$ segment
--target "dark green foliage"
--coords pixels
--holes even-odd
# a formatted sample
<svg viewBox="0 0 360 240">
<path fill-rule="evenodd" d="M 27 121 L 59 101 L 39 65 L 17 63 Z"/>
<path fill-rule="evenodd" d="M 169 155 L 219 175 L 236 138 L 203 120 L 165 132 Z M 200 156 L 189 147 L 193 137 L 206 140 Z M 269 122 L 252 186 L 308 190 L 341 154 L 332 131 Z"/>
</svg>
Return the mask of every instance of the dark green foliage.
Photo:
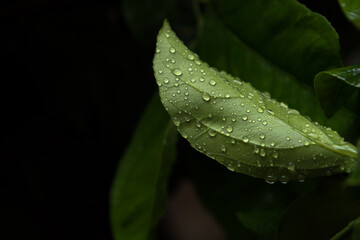
<svg viewBox="0 0 360 240">
<path fill-rule="evenodd" d="M 351 185 L 360 186 L 360 155 L 358 155 L 358 158 L 357 165 L 354 170 L 353 172 L 349 177 L 346 182 L 346 184 Z M 358 145 L 358 152 L 360 152 L 360 138 L 358 141 L 357 147 Z"/>
<path fill-rule="evenodd" d="M 164 210 L 167 192 L 167 182 L 176 153 L 175 146 L 177 136 L 174 126 L 170 124 L 167 116 L 160 106 L 159 98 L 156 95 L 150 102 L 141 119 L 131 142 L 119 165 L 113 185 L 111 195 L 111 218 L 114 238 L 117 240 L 124 239 L 150 239 L 154 238 L 156 231 L 156 226 L 162 215 Z"/>
<path fill-rule="evenodd" d="M 360 236 L 358 230 L 360 223 L 360 218 L 357 218 L 349 223 L 347 226 L 340 231 L 333 237 L 329 240 L 339 240 L 350 239 L 351 236 L 351 240 L 356 240 L 360 238 Z M 351 232 L 352 230 L 352 234 Z"/>
<path fill-rule="evenodd" d="M 249 23 L 241 27 L 236 25 L 239 21 L 243 21 L 241 8 L 235 8 L 238 19 L 228 23 L 229 26 L 224 26 L 223 21 L 217 14 L 213 8 L 209 7 L 203 17 L 203 23 L 197 43 L 196 52 L 200 55 L 201 59 L 220 70 L 226 71 L 234 76 L 239 77 L 244 81 L 251 83 L 258 90 L 270 93 L 272 97 L 289 105 L 289 107 L 297 109 L 303 115 L 310 116 L 312 120 L 333 128 L 342 134 L 347 133 L 354 123 L 354 114 L 343 109 L 330 119 L 326 118 L 314 93 L 312 88 L 314 75 L 318 72 L 333 67 L 336 61 L 340 62 L 340 57 L 338 54 L 338 47 L 337 37 L 330 25 L 324 18 L 317 15 L 318 14 L 311 15 L 315 22 L 321 22 L 322 28 L 314 24 L 312 31 L 300 25 L 296 31 L 304 35 L 313 35 L 314 41 L 308 42 L 303 40 L 302 45 L 304 52 L 298 52 L 298 56 L 290 58 L 294 66 L 289 66 L 289 58 L 284 55 L 283 50 L 279 50 L 275 48 L 267 42 L 268 38 L 278 39 L 277 32 L 269 32 L 263 42 L 271 52 L 276 61 L 264 55 L 262 45 L 251 46 L 252 41 L 247 42 L 244 36 L 255 31 L 262 33 L 262 24 L 266 24 L 267 21 L 258 24 L 260 29 Z M 310 74 L 306 77 L 307 70 L 308 65 L 302 68 L 301 65 L 308 62 L 305 48 L 311 48 L 316 54 L 317 58 L 322 58 L 324 67 L 317 67 L 314 74 Z M 289 47 L 289 51 L 293 48 L 297 48 L 297 45 L 289 39 L 285 45 Z M 289 31 L 294 30 L 286 24 L 282 24 L 277 28 L 285 28 L 281 31 Z M 324 47 L 324 40 L 317 35 L 326 35 L 323 38 L 329 39 L 330 43 Z M 295 74 L 291 68 L 301 69 L 303 74 Z M 262 11 L 266 12 L 271 9 L 268 5 L 264 5 Z M 254 11 L 246 3 L 244 7 L 250 12 Z M 300 7 L 301 11 L 305 11 L 302 6 L 293 1 L 294 5 Z M 290 35 L 281 36 L 284 38 L 292 38 L 293 33 L 289 33 Z M 276 47 L 284 49 L 284 43 Z M 324 51 L 331 47 L 333 50 Z M 334 55 L 329 58 L 329 53 Z M 292 19 L 292 15 L 287 17 Z M 263 36 L 257 36 L 262 39 Z M 316 45 L 312 45 L 315 41 Z M 279 66 L 282 64 L 286 66 Z"/>
<path fill-rule="evenodd" d="M 255 72 L 256 66 L 251 66 L 251 62 L 245 62 L 250 56 L 245 56 L 243 61 L 234 60 L 235 55 L 245 55 L 238 52 L 232 52 L 233 44 L 229 45 L 229 49 L 224 49 L 223 41 L 235 40 L 246 49 L 245 53 L 262 62 L 272 68 L 276 68 L 277 72 L 289 75 L 308 85 L 312 85 L 313 78 L 319 71 L 334 67 L 340 66 L 338 35 L 327 20 L 322 16 L 309 10 L 303 5 L 294 0 L 255 0 L 251 1 L 243 0 L 234 0 L 228 1 L 214 0 L 207 10 L 212 12 L 212 16 L 204 18 L 204 22 L 211 20 L 218 28 L 219 23 L 225 35 L 212 34 L 206 30 L 199 36 L 204 37 L 203 41 L 209 41 L 209 43 L 198 44 L 199 48 L 204 50 L 198 51 L 201 57 L 211 65 L 243 78 L 241 74 L 254 75 L 243 69 L 250 66 L 249 72 Z M 218 47 L 209 52 L 204 49 L 209 49 L 211 43 L 215 43 L 219 41 Z M 209 59 L 208 55 L 214 55 Z M 251 81 L 245 78 L 244 81 Z M 263 91 L 267 90 L 259 88 Z"/>
<path fill-rule="evenodd" d="M 312 239 L 325 240 L 330 238 L 340 231 L 351 221 L 359 216 L 360 216 L 360 187 L 344 187 L 338 182 L 333 182 L 329 181 L 328 183 L 319 185 L 318 187 L 301 197 L 289 208 L 283 218 L 278 231 L 278 239 L 283 240 L 294 239 L 292 240 Z"/>
<path fill-rule="evenodd" d="M 339 68 L 321 72 L 315 76 L 314 84 L 315 90 L 318 96 L 320 102 L 325 112 L 329 116 L 331 116 L 343 106 L 345 102 L 355 94 L 358 95 L 360 86 L 360 64 L 356 64 L 351 66 Z M 357 101 L 358 99 L 354 100 Z"/>
<path fill-rule="evenodd" d="M 130 145 L 119 166 L 111 194 L 113 231 L 115 239 L 156 239 L 156 228 L 165 207 L 167 185 L 175 154 L 175 125 L 180 133 L 193 148 L 189 147 L 186 141 L 181 140 L 178 150 L 179 162 L 183 164 L 176 173 L 191 179 L 203 204 L 216 219 L 229 239 L 259 240 L 334 239 L 358 239 L 360 234 L 359 143 L 357 149 L 352 145 L 359 136 L 359 64 L 343 68 L 341 63 L 339 37 L 335 30 L 325 17 L 310 10 L 304 5 L 294 0 L 235 0 L 183 1 L 152 1 L 128 1 L 124 2 L 123 9 L 127 20 L 136 37 L 146 45 L 148 39 L 144 36 L 155 36 L 155 29 L 166 16 L 180 37 L 178 38 L 166 22 L 158 36 L 154 60 L 154 73 L 163 105 L 154 99 L 145 113 Z M 342 9 L 354 25 L 358 27 L 358 10 L 357 1 L 339 1 Z M 192 8 L 189 18 L 181 17 L 184 13 L 180 5 Z M 198 26 L 192 26 L 188 24 L 195 15 Z M 149 9 L 136 10 L 149 4 Z M 162 139 L 171 138 L 164 146 Z M 172 129 L 166 124 L 172 119 Z M 197 30 L 197 37 L 189 39 Z M 144 145 L 142 149 L 135 147 L 139 144 Z M 159 3 L 158 8 L 149 3 Z M 258 178 L 265 178 L 272 185 Z M 185 39 L 185 45 L 178 39 Z"/>
</svg>

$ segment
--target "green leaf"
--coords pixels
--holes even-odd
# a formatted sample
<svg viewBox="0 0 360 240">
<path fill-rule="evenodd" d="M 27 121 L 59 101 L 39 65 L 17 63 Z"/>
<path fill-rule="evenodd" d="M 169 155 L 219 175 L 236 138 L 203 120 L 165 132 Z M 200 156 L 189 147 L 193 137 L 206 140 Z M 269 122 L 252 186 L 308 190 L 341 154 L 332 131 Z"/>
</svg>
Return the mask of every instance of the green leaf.
<svg viewBox="0 0 360 240">
<path fill-rule="evenodd" d="M 354 186 L 360 186 L 360 155 L 358 155 L 358 158 L 356 166 L 354 170 L 347 180 L 346 183 L 347 185 Z M 357 143 L 358 151 L 359 153 L 360 151 L 360 138 Z"/>
<path fill-rule="evenodd" d="M 354 131 L 353 127 L 356 119 L 354 115 L 345 110 L 339 111 L 332 119 L 328 120 L 322 110 L 320 104 L 311 88 L 315 74 L 322 70 L 330 68 L 337 62 L 341 62 L 338 50 L 337 35 L 326 20 L 317 14 L 309 13 L 306 17 L 298 18 L 299 22 L 294 26 L 285 24 L 293 16 L 310 12 L 301 5 L 292 1 L 287 1 L 280 9 L 286 9 L 295 13 L 286 13 L 287 18 L 282 20 L 276 18 L 277 22 L 273 23 L 273 17 L 278 15 L 274 13 L 266 15 L 265 13 L 275 11 L 272 7 L 276 8 L 281 1 L 267 5 L 268 0 L 263 4 L 251 5 L 258 1 L 248 1 L 247 4 L 243 3 L 237 7 L 234 7 L 231 13 L 233 21 L 223 19 L 209 6 L 204 16 L 202 29 L 196 50 L 203 59 L 216 68 L 221 69 L 248 82 L 261 91 L 268 92 L 276 99 L 286 103 L 291 107 L 296 109 L 303 115 L 310 116 L 312 120 L 331 127 L 342 134 L 353 135 Z M 317 40 L 309 41 L 303 38 L 302 44 L 303 51 L 296 53 L 299 44 L 290 38 L 299 34 L 303 36 L 312 35 Z M 258 15 L 251 13 L 255 11 L 265 15 L 260 23 L 247 21 L 249 13 L 250 20 Z M 275 40 L 267 42 L 268 38 L 277 39 L 279 31 L 290 35 L 282 34 L 280 45 L 275 47 Z M 314 62 L 321 62 L 322 67 L 315 67 L 308 55 L 310 51 L 315 53 Z M 251 42 L 258 41 L 254 32 L 258 33 L 262 42 L 255 45 Z M 295 75 L 291 68 L 296 68 L 302 72 Z M 263 29 L 267 27 L 271 29 L 277 27 L 278 31 L 269 31 Z M 285 68 L 285 63 L 294 63 L 292 67 Z M 283 55 L 283 51 L 293 51 L 293 54 Z M 305 77 L 311 86 L 303 84 Z M 268 32 L 266 36 L 260 36 L 264 32 Z M 246 23 L 239 26 L 240 21 Z M 285 6 L 290 5 L 295 5 L 290 8 Z M 312 26 L 310 19 L 314 20 Z M 306 21 L 299 20 L 310 18 Z M 306 69 L 310 66 L 313 70 Z M 266 46 L 266 54 L 263 46 Z M 252 39 L 247 37 L 253 35 Z M 271 26 L 266 25 L 272 22 Z M 228 0 L 224 3 L 232 2 Z M 306 67 L 301 66 L 306 63 Z M 307 28 L 310 23 L 311 27 Z"/>
<path fill-rule="evenodd" d="M 281 219 L 283 212 L 281 211 L 253 211 L 251 212 L 239 212 L 238 211 L 237 216 L 240 222 L 246 227 L 262 237 L 264 239 L 274 239 L 275 233 L 277 229 Z"/>
<path fill-rule="evenodd" d="M 216 21 L 227 31 L 242 44 L 248 48 L 248 54 L 257 55 L 258 58 L 263 58 L 262 61 L 272 64 L 272 68 L 277 68 L 278 71 L 282 71 L 312 86 L 314 75 L 320 71 L 341 65 L 340 48 L 337 34 L 325 17 L 311 11 L 295 0 L 213 0 L 210 7 L 214 13 L 215 17 L 212 21 Z M 226 64 L 236 68 L 245 68 L 244 63 L 249 67 L 250 63 L 235 61 L 230 61 L 233 59 L 224 59 L 229 60 Z M 222 37 L 214 34 L 204 34 L 203 41 L 207 40 L 212 41 L 212 37 L 218 39 Z M 232 57 L 237 53 L 231 53 L 233 46 L 229 46 L 227 54 L 221 58 Z M 209 61 L 209 64 L 221 67 Z M 205 24 L 208 19 L 207 16 L 204 20 Z M 245 74 L 240 69 L 238 73 Z M 199 55 L 203 58 L 208 61 L 203 55 Z M 228 71 L 233 74 L 237 72 Z M 218 52 L 218 49 L 211 49 Z M 216 57 L 220 57 L 219 53 Z M 229 69 L 220 68 L 225 70 Z"/>
<path fill-rule="evenodd" d="M 354 94 L 355 90 L 360 88 L 360 63 L 355 65 L 349 66 L 330 70 L 321 72 L 316 75 L 314 83 L 315 89 L 321 104 L 327 115 L 331 116 Z"/>
<path fill-rule="evenodd" d="M 351 171 L 356 161 L 357 151 L 353 145 L 345 142 L 336 132 L 312 122 L 300 115 L 298 111 L 288 108 L 284 103 L 280 103 L 255 89 L 249 84 L 208 66 L 203 62 L 182 43 L 171 29 L 166 20 L 158 36 L 156 53 L 154 59 L 154 72 L 160 91 L 161 101 L 169 113 L 182 136 L 187 139 L 194 148 L 226 166 L 230 170 L 265 179 L 270 182 L 279 181 L 286 182 L 290 180 L 331 174 L 340 172 Z"/>
<path fill-rule="evenodd" d="M 356 226 L 360 224 L 360 217 L 352 221 L 344 228 L 333 237 L 329 240 L 343 240 L 343 236 L 346 234 Z M 358 238 L 354 238 L 354 234 L 353 236 L 353 239 L 360 239 Z"/>
<path fill-rule="evenodd" d="M 360 216 L 360 192 L 358 187 L 343 188 L 341 182 L 327 182 L 326 185 L 322 185 L 300 198 L 288 209 L 283 218 L 277 235 L 279 240 L 286 240 L 290 239 L 295 240 L 301 240 L 305 239 L 310 240 L 327 240 L 334 236 L 338 232 L 342 230 L 351 221 L 359 216 Z"/>
<path fill-rule="evenodd" d="M 172 123 L 169 123 L 169 119 L 160 102 L 157 95 L 150 102 L 139 123 L 134 135 L 126 152 L 122 158 L 117 170 L 111 192 L 111 221 L 114 239 L 119 240 L 125 239 L 134 240 L 153 239 L 154 231 L 158 222 L 162 216 L 165 206 L 167 186 L 167 179 L 171 170 L 172 165 L 175 159 L 175 154 L 176 130 Z"/>
<path fill-rule="evenodd" d="M 353 229 L 352 240 L 356 240 L 360 239 L 360 218 L 358 218 L 356 222 L 354 224 Z"/>
<path fill-rule="evenodd" d="M 344 13 L 350 22 L 351 21 L 359 30 L 360 28 L 360 2 L 357 0 L 339 0 L 339 3 Z"/>
</svg>

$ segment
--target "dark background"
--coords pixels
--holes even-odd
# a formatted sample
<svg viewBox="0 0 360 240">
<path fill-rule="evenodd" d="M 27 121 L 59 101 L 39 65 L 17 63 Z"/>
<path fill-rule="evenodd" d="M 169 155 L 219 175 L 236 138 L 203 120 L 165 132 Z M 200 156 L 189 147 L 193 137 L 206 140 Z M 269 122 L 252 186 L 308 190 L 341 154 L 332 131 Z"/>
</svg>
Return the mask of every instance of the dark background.
<svg viewBox="0 0 360 240">
<path fill-rule="evenodd" d="M 155 89 L 154 81 L 150 81 L 151 71 L 152 51 L 139 48 L 123 19 L 119 1 L 83 1 L 79 0 L 45 1 L 24 1 L 4 1 L 0 4 L 1 60 L 1 117 L 4 121 L 1 125 L 1 136 L 0 195 L 2 200 L 1 209 L 0 239 L 102 239 L 111 239 L 108 209 L 108 195 L 118 160 L 129 141 L 133 130 L 143 108 Z"/>
<path fill-rule="evenodd" d="M 1 57 L 0 78 L 1 115 L 0 182 L 0 239 L 111 239 L 111 235 L 108 210 L 109 192 L 118 161 L 130 140 L 138 118 L 156 87 L 151 68 L 156 32 L 162 22 L 155 21 L 146 36 L 146 44 L 136 39 L 125 21 L 121 2 L 113 0 L 102 1 L 69 0 L 55 1 L 37 0 L 9 1 L 0 2 L 0 53 Z M 330 1 L 325 8 L 322 1 L 309 1 L 304 1 L 310 9 L 317 11 L 327 16 L 341 36 L 343 55 L 347 56 L 359 41 L 359 36 L 352 25 L 348 23 L 341 13 L 335 1 Z M 183 19 L 193 19 L 193 14 L 186 9 L 190 1 L 177 5 Z M 194 33 L 189 29 L 178 27 L 180 36 L 189 36 Z"/>
</svg>

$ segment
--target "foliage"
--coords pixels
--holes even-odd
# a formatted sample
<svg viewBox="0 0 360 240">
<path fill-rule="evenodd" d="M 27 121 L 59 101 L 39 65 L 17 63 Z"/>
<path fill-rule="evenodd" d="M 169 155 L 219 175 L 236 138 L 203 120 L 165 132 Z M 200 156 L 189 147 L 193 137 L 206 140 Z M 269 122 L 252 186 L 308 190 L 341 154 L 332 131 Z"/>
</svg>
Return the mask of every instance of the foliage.
<svg viewBox="0 0 360 240">
<path fill-rule="evenodd" d="M 328 116 L 332 116 L 335 112 L 339 110 L 350 97 L 355 94 L 358 94 L 358 90 L 356 90 L 360 88 L 360 64 L 355 64 L 357 65 L 348 66 L 321 72 L 315 76 L 314 85 L 316 91 L 320 101 L 324 109 Z"/>
<path fill-rule="evenodd" d="M 339 0 L 339 3 L 343 11 L 348 19 L 359 29 L 360 29 L 360 2 L 355 0 Z"/>
<path fill-rule="evenodd" d="M 255 89 L 249 84 L 210 67 L 185 47 L 172 31 L 166 21 L 158 36 L 156 54 L 154 58 L 154 73 L 160 89 L 160 94 L 162 102 L 182 136 L 190 142 L 193 147 L 226 166 L 232 171 L 241 172 L 256 177 L 264 178 L 271 183 L 277 180 L 284 182 L 295 179 L 303 179 L 308 176 L 326 175 L 328 171 L 335 172 L 350 171 L 353 167 L 357 152 L 355 147 L 345 142 L 336 132 L 312 122 L 300 115 L 298 111 L 287 107 L 284 103 L 280 103 Z"/>
<path fill-rule="evenodd" d="M 156 225 L 163 213 L 166 199 L 167 179 L 173 163 L 175 159 L 175 150 L 176 134 L 173 125 L 168 125 L 169 121 L 165 113 L 159 104 L 158 96 L 154 96 L 143 115 L 138 127 L 117 171 L 117 177 L 113 184 L 111 195 L 111 207 L 113 231 L 115 239 L 146 239 L 155 234 Z M 141 190 L 141 195 L 138 191 Z"/>
<path fill-rule="evenodd" d="M 326 18 L 294 0 L 227 0 L 195 1 L 191 4 L 197 24 L 197 36 L 187 48 L 174 33 L 166 21 L 158 35 L 154 61 L 154 72 L 163 106 L 156 97 L 152 100 L 142 118 L 126 153 L 120 163 L 111 193 L 111 210 L 114 239 L 156 239 L 156 227 L 164 211 L 167 185 L 175 156 L 188 167 L 189 175 L 203 203 L 221 224 L 229 239 L 355 239 L 359 234 L 360 198 L 359 169 L 359 142 L 356 149 L 353 145 L 359 137 L 359 65 L 341 66 L 339 36 Z M 158 16 L 150 19 L 146 24 L 141 19 L 152 15 L 136 12 L 127 19 L 136 36 L 153 35 L 140 30 L 147 24 L 159 27 L 160 21 Z M 188 21 L 180 20 L 175 10 L 176 1 L 161 1 L 161 15 L 175 22 L 175 29 L 190 25 Z M 360 9 L 355 0 L 339 1 L 340 5 L 350 21 L 357 27 Z M 142 1 L 125 1 L 124 8 L 129 5 L 132 12 Z M 175 125 L 181 135 L 180 144 L 176 145 Z M 182 139 L 186 139 L 197 152 L 185 147 Z M 169 119 L 163 108 L 169 113 L 172 124 L 168 125 Z M 186 41 L 191 34 L 184 34 Z"/>
</svg>

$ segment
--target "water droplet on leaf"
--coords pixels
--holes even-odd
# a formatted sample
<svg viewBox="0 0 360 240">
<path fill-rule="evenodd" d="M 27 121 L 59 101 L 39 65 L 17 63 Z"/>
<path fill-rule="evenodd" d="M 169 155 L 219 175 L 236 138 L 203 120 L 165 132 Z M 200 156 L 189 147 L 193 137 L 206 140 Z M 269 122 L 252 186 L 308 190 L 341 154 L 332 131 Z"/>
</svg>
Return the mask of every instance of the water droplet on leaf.
<svg viewBox="0 0 360 240">
<path fill-rule="evenodd" d="M 194 58 L 194 55 L 190 54 L 186 57 L 190 60 L 194 60 L 195 56 Z"/>
<path fill-rule="evenodd" d="M 209 81 L 209 83 L 211 86 L 215 86 L 216 85 L 216 81 L 212 79 Z"/>
<path fill-rule="evenodd" d="M 227 130 L 227 132 L 231 133 L 233 130 L 232 126 L 228 126 L 226 130 Z"/>
<path fill-rule="evenodd" d="M 214 137 L 217 135 L 217 132 L 211 129 L 209 129 L 208 132 L 209 136 Z"/>
<path fill-rule="evenodd" d="M 173 70 L 173 73 L 177 76 L 181 76 L 182 75 L 182 71 L 179 69 L 177 68 Z"/>
<path fill-rule="evenodd" d="M 171 47 L 169 49 L 170 53 L 174 54 L 176 52 L 175 48 Z"/>
<path fill-rule="evenodd" d="M 173 123 L 174 121 L 175 126 L 179 127 L 180 125 L 180 120 L 176 117 L 173 118 Z"/>
</svg>

